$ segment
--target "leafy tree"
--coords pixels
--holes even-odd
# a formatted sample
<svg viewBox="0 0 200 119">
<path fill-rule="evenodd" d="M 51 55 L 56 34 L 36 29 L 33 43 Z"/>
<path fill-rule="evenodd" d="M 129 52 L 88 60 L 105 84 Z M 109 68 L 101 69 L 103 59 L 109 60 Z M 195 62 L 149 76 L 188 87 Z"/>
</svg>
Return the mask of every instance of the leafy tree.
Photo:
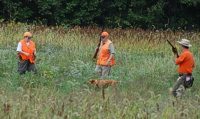
<svg viewBox="0 0 200 119">
<path fill-rule="evenodd" d="M 60 25 L 68 27 L 71 26 L 104 26 L 114 28 L 114 27 L 127 28 L 135 28 L 139 27 L 145 29 L 150 29 L 154 28 L 161 29 L 190 29 L 199 29 L 200 25 L 199 21 L 200 17 L 200 7 L 198 7 L 200 4 L 200 0 L 179 0 L 181 1 L 173 0 L 114 0 L 110 1 L 102 0 L 0 0 L 0 8 L 1 6 L 0 15 L 0 22 L 22 22 L 38 24 L 49 25 Z"/>
</svg>

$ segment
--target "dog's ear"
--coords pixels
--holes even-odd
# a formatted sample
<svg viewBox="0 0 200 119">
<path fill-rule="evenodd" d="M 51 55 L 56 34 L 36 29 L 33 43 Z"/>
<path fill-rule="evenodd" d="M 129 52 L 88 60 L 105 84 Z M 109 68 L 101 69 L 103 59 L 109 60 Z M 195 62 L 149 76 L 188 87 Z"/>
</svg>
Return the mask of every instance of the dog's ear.
<svg viewBox="0 0 200 119">
<path fill-rule="evenodd" d="M 93 84 L 95 80 L 94 79 L 90 79 L 88 82 L 88 84 Z"/>
<path fill-rule="evenodd" d="M 90 80 L 92 84 L 96 81 L 94 79 L 90 79 Z"/>
</svg>

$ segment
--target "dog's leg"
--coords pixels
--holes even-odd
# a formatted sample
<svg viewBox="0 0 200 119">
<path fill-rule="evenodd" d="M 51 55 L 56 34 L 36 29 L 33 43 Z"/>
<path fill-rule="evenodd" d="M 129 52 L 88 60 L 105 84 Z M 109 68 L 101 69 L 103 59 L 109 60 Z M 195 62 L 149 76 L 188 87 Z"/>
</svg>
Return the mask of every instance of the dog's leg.
<svg viewBox="0 0 200 119">
<path fill-rule="evenodd" d="M 105 98 L 105 92 L 103 87 L 102 89 L 102 94 L 104 100 Z"/>
<path fill-rule="evenodd" d="M 114 92 L 116 91 L 116 88 L 118 84 L 116 83 L 112 83 L 111 85 L 113 93 Z"/>
</svg>

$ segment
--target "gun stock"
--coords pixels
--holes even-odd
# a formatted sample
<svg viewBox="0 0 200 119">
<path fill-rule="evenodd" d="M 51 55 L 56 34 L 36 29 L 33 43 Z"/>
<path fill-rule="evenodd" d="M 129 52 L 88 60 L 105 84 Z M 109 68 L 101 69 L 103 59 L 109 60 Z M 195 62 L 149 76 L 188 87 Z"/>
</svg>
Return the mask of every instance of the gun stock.
<svg viewBox="0 0 200 119">
<path fill-rule="evenodd" d="M 36 56 L 33 52 L 33 58 L 35 61 L 36 57 Z"/>
<path fill-rule="evenodd" d="M 18 58 L 21 62 L 22 58 L 18 52 L 17 54 Z"/>
<path fill-rule="evenodd" d="M 96 50 L 95 55 L 94 53 L 93 58 L 95 58 L 96 60 L 99 49 L 99 46 Z"/>
</svg>

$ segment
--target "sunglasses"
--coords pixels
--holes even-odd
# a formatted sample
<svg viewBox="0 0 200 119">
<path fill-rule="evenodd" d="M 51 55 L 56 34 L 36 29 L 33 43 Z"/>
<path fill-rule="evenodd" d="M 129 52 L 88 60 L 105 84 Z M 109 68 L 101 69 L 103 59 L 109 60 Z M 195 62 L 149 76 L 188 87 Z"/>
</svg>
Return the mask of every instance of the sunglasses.
<svg viewBox="0 0 200 119">
<path fill-rule="evenodd" d="M 25 36 L 25 38 L 31 39 L 33 37 Z"/>
<path fill-rule="evenodd" d="M 104 36 L 100 36 L 101 39 L 104 39 L 106 37 Z"/>
</svg>

